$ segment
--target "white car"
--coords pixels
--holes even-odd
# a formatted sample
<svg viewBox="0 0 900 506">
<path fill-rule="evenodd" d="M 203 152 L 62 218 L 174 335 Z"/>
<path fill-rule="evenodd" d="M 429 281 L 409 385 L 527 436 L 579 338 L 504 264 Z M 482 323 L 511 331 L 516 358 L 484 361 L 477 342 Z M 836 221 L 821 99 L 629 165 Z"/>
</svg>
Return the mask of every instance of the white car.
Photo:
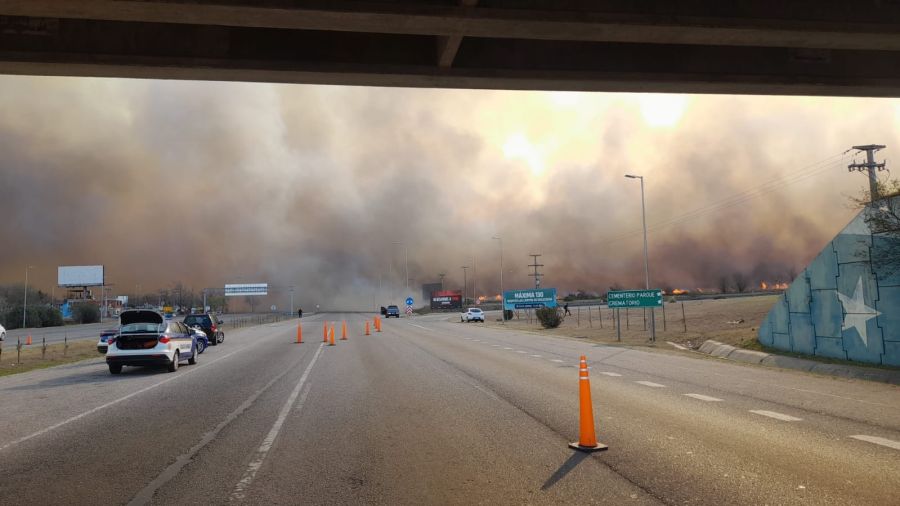
<svg viewBox="0 0 900 506">
<path fill-rule="evenodd" d="M 187 360 L 189 364 L 195 364 L 199 353 L 197 342 L 192 330 L 183 323 L 165 319 L 161 313 L 151 310 L 126 310 L 121 313 L 118 334 L 109 338 L 106 360 L 111 374 L 119 374 L 124 366 L 165 365 L 170 372 L 176 371 L 181 361 Z"/>
<path fill-rule="evenodd" d="M 6 330 L 1 324 L 0 326 L 0 341 L 4 341 L 6 336 Z"/>
<path fill-rule="evenodd" d="M 477 321 L 484 322 L 484 315 L 483 311 L 479 308 L 468 308 L 466 312 L 461 313 L 461 322 L 466 322 Z"/>
</svg>

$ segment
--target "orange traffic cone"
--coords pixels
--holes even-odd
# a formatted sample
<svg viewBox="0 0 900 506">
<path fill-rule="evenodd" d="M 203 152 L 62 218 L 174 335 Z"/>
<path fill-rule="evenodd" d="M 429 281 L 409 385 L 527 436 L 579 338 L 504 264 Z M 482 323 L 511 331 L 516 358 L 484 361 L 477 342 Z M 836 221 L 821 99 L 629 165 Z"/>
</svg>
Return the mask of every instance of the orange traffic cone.
<svg viewBox="0 0 900 506">
<path fill-rule="evenodd" d="M 341 340 L 347 340 L 347 330 L 346 321 L 342 321 L 342 327 Z"/>
<path fill-rule="evenodd" d="M 32 336 L 29 334 L 26 339 L 26 345 L 31 345 L 32 343 Z"/>
<path fill-rule="evenodd" d="M 327 321 L 323 323 L 323 343 L 327 343 L 328 341 L 328 325 Z"/>
<path fill-rule="evenodd" d="M 601 444 L 597 442 L 595 433 L 588 368 L 586 362 L 586 358 L 583 354 L 580 359 L 579 374 L 579 392 L 580 414 L 579 442 L 570 443 L 569 446 L 574 449 L 587 452 L 600 451 L 608 449 L 606 445 Z"/>
<path fill-rule="evenodd" d="M 368 320 L 365 323 L 365 335 L 370 335 L 370 326 Z"/>
<path fill-rule="evenodd" d="M 334 336 L 335 332 L 334 325 L 332 325 L 329 332 L 329 346 L 334 346 L 335 344 L 335 340 Z"/>
<path fill-rule="evenodd" d="M 380 318 L 376 316 L 375 319 L 375 326 L 376 332 L 380 332 L 382 331 L 381 326 L 381 322 Z"/>
<path fill-rule="evenodd" d="M 303 343 L 302 336 L 302 325 L 298 322 L 297 329 L 296 342 L 297 344 L 301 344 Z"/>
</svg>

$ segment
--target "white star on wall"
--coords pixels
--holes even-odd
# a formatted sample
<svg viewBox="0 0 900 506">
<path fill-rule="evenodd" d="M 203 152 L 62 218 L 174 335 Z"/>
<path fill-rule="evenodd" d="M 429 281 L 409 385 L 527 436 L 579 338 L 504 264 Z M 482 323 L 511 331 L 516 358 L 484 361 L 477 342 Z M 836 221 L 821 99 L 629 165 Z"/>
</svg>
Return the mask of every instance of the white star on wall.
<svg viewBox="0 0 900 506">
<path fill-rule="evenodd" d="M 860 276 L 852 297 L 848 297 L 838 291 L 837 294 L 844 308 L 845 313 L 842 330 L 846 330 L 851 328 L 855 328 L 866 346 L 868 348 L 867 321 L 882 314 L 875 309 L 865 305 L 862 279 Z"/>
</svg>

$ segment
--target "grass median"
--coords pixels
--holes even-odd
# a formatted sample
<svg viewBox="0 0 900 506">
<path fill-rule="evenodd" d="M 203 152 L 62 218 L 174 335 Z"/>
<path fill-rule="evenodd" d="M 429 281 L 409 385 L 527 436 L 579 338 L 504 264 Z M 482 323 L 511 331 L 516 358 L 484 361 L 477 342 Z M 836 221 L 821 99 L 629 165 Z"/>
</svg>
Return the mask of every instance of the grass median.
<svg viewBox="0 0 900 506">
<path fill-rule="evenodd" d="M 0 357 L 0 376 L 3 376 L 70 363 L 76 362 L 88 359 L 102 357 L 97 349 L 95 340 L 79 340 L 68 343 L 67 349 L 64 343 L 47 344 L 45 351 L 41 344 L 23 345 L 18 356 L 15 347 L 3 348 Z"/>
</svg>

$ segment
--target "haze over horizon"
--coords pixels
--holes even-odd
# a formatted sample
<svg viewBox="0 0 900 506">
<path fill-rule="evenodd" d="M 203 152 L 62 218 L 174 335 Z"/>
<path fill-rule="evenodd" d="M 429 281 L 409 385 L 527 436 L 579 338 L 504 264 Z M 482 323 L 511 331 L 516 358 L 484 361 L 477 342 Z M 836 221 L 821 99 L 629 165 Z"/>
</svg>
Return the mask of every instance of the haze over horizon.
<svg viewBox="0 0 900 506">
<path fill-rule="evenodd" d="M 22 283 L 24 265 L 35 265 L 30 282 L 49 292 L 59 265 L 104 264 L 117 293 L 131 294 L 138 283 L 147 292 L 180 282 L 196 290 L 237 282 L 267 282 L 278 287 L 297 285 L 297 304 L 370 307 L 377 285 L 403 287 L 404 243 L 408 249 L 411 294 L 445 271 L 447 287 L 462 287 L 462 265 L 477 265 L 478 295 L 499 292 L 497 233 L 503 237 L 505 289 L 530 287 L 529 253 L 543 253 L 544 286 L 601 292 L 614 283 L 636 287 L 644 283 L 639 182 L 622 177 L 627 173 L 645 175 L 652 285 L 688 288 L 716 286 L 719 277 L 742 271 L 753 283 L 789 281 L 854 215 L 847 196 L 860 193 L 866 178 L 846 170 L 853 153 L 841 154 L 854 144 L 883 143 L 888 164 L 900 124 L 900 100 L 889 99 L 720 96 L 449 90 L 7 76 L 0 78 L 0 132 L 2 200 L 0 283 Z"/>
</svg>

